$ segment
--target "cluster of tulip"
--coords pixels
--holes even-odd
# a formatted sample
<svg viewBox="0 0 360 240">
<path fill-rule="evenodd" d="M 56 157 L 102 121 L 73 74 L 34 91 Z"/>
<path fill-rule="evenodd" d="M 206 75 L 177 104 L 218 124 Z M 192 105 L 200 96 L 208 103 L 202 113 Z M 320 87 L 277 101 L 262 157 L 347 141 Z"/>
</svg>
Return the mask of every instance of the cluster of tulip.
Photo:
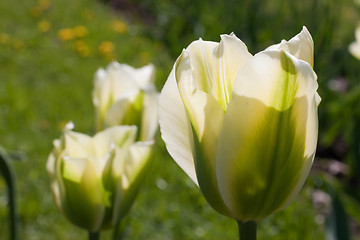
<svg viewBox="0 0 360 240">
<path fill-rule="evenodd" d="M 72 222 L 91 231 L 98 231 L 119 221 L 128 209 L 140 184 L 151 154 L 152 139 L 157 127 L 157 109 L 159 109 L 159 121 L 162 138 L 170 155 L 198 186 L 208 202 L 217 212 L 237 220 L 241 239 L 256 239 L 256 223 L 269 215 L 286 207 L 298 193 L 308 175 L 313 162 L 317 143 L 318 127 L 317 109 L 321 99 L 317 93 L 317 77 L 313 69 L 313 40 L 305 26 L 302 31 L 290 40 L 270 47 L 254 55 L 249 53 L 245 44 L 233 34 L 221 36 L 220 43 L 200 40 L 192 42 L 179 56 L 162 90 L 159 98 L 153 86 L 148 83 L 153 68 L 149 66 L 136 71 L 125 65 L 111 64 L 107 71 L 99 70 L 96 75 L 94 102 L 97 113 L 97 130 L 106 129 L 91 138 L 83 134 L 72 132 L 69 126 L 65 128 L 63 136 L 54 142 L 55 147 L 48 160 L 48 167 L 52 180 L 52 188 L 61 209 Z"/>
<path fill-rule="evenodd" d="M 139 69 L 113 62 L 108 66 L 107 70 L 101 69 L 97 71 L 95 78 L 95 85 L 93 93 L 93 102 L 96 110 L 97 132 L 94 137 L 72 131 L 73 126 L 72 122 L 67 124 L 60 139 L 54 140 L 54 148 L 48 158 L 47 169 L 51 178 L 51 187 L 58 206 L 65 215 L 72 223 L 89 231 L 91 236 L 103 229 L 112 228 L 118 224 L 127 212 L 133 201 L 149 168 L 151 162 L 154 137 L 158 126 L 157 119 L 158 93 L 153 85 L 154 67 L 149 65 Z"/>
</svg>

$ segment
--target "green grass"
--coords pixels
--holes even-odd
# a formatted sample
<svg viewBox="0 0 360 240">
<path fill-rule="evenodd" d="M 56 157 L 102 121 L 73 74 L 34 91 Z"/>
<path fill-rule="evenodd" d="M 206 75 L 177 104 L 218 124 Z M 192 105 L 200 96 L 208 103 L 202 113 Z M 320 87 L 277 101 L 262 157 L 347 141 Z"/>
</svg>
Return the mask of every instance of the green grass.
<svg viewBox="0 0 360 240">
<path fill-rule="evenodd" d="M 71 2 L 56 0 L 52 0 L 49 7 L 41 10 L 37 1 L 31 0 L 18 2 L 2 0 L 0 6 L 0 46 L 0 144 L 9 150 L 19 150 L 26 154 L 26 160 L 14 162 L 17 179 L 17 191 L 21 225 L 20 232 L 21 239 L 86 239 L 86 232 L 70 224 L 56 208 L 50 191 L 49 180 L 45 168 L 47 157 L 52 148 L 52 140 L 59 137 L 62 128 L 67 121 L 72 120 L 76 126 L 75 130 L 91 134 L 94 132 L 94 112 L 91 100 L 94 73 L 100 67 L 105 67 L 112 56 L 118 61 L 139 67 L 152 61 L 157 68 L 156 83 L 159 90 L 166 79 L 175 60 L 172 48 L 147 34 L 151 26 L 123 18 L 121 14 L 116 14 L 109 8 L 96 1 L 80 0 Z M 169 156 L 158 133 L 157 138 L 157 149 L 152 169 L 129 215 L 124 221 L 125 228 L 124 239 L 237 239 L 237 227 L 235 222 L 216 213 L 207 203 L 198 189 Z M 315 222 L 316 214 L 311 201 L 311 189 L 308 185 L 290 207 L 266 219 L 259 224 L 259 239 L 324 239 L 324 226 Z M 0 239 L 8 239 L 6 220 L 7 216 L 5 189 L 4 183 L 0 180 L 0 223 Z M 61 41 L 58 37 L 58 31 L 64 28 L 73 28 L 77 26 L 85 26 L 89 34 L 69 41 Z M 98 49 L 103 41 L 111 41 L 116 49 L 112 52 L 101 55 Z M 127 32 L 119 33 L 110 28 L 114 20 L 123 21 L 127 26 Z M 48 31 L 43 32 L 39 30 L 38 24 L 46 20 L 51 26 Z M 275 29 L 280 37 L 272 42 L 291 36 L 281 34 L 281 29 Z M 87 47 L 86 57 L 79 47 L 79 45 Z M 110 239 L 111 233 L 105 232 L 102 239 Z M 301 29 L 293 29 L 292 35 L 296 34 Z"/>
</svg>

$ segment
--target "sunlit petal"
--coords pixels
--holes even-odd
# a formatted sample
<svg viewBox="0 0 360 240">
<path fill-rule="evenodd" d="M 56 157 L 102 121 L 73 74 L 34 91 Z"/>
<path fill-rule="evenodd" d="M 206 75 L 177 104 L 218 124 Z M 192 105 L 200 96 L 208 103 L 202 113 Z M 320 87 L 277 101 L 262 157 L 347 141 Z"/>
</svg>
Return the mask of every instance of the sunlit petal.
<svg viewBox="0 0 360 240">
<path fill-rule="evenodd" d="M 174 69 L 170 75 L 161 92 L 159 99 L 159 119 L 161 135 L 166 145 L 167 150 L 172 157 L 192 180 L 197 184 L 194 162 L 194 148 L 193 135 L 190 122 L 189 120 L 179 92 L 175 77 Z"/>
</svg>

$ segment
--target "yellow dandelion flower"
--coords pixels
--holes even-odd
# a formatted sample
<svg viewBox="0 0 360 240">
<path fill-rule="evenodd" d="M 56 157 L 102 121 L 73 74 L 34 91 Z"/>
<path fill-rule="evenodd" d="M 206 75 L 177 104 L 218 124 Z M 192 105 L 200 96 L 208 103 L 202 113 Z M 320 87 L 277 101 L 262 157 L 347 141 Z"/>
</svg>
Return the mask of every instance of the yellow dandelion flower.
<svg viewBox="0 0 360 240">
<path fill-rule="evenodd" d="M 64 28 L 64 29 L 59 30 L 57 36 L 61 41 L 66 41 L 74 39 L 75 36 L 74 35 L 73 29 L 68 28 Z"/>
<path fill-rule="evenodd" d="M 84 41 L 79 40 L 75 42 L 75 51 L 82 57 L 86 57 L 90 55 L 90 50 L 88 46 Z"/>
<path fill-rule="evenodd" d="M 111 61 L 115 59 L 115 57 L 114 53 L 115 47 L 113 43 L 109 41 L 104 41 L 102 42 L 101 42 L 98 48 L 98 51 L 101 56 L 108 61 Z"/>
<path fill-rule="evenodd" d="M 86 27 L 84 26 L 77 26 L 73 28 L 73 30 L 74 36 L 80 38 L 86 36 L 88 33 L 88 31 Z"/>
<path fill-rule="evenodd" d="M 44 20 L 38 23 L 38 30 L 41 32 L 45 33 L 49 31 L 51 27 L 51 23 L 49 22 L 50 21 Z"/>
<path fill-rule="evenodd" d="M 4 33 L 0 33 L 0 43 L 3 44 L 7 44 L 9 42 L 10 38 L 10 36 L 8 34 Z"/>
<path fill-rule="evenodd" d="M 102 42 L 101 42 L 98 48 L 98 50 L 101 55 L 105 55 L 108 54 L 113 53 L 113 52 L 115 48 L 114 44 L 112 42 L 108 41 L 104 41 Z"/>
<path fill-rule="evenodd" d="M 113 20 L 111 23 L 111 27 L 113 31 L 123 34 L 127 32 L 127 28 L 128 28 L 127 24 L 122 21 L 118 20 Z"/>
</svg>

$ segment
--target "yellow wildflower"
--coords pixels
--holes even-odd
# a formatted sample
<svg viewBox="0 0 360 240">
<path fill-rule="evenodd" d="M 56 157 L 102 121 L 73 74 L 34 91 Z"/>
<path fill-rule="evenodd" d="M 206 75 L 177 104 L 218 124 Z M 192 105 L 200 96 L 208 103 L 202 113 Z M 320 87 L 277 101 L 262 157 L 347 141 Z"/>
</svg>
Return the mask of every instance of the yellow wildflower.
<svg viewBox="0 0 360 240">
<path fill-rule="evenodd" d="M 9 42 L 10 38 L 10 36 L 8 34 L 4 33 L 0 33 L 0 42 L 1 44 L 5 44 Z"/>
<path fill-rule="evenodd" d="M 73 30 L 74 36 L 80 38 L 86 36 L 88 33 L 88 31 L 86 27 L 84 26 L 80 26 L 82 25 L 78 26 L 77 26 L 73 28 Z"/>
<path fill-rule="evenodd" d="M 60 40 L 65 41 L 71 40 L 75 37 L 74 34 L 73 29 L 69 28 L 66 28 L 59 30 L 57 35 Z"/>
<path fill-rule="evenodd" d="M 115 48 L 113 43 L 109 41 L 104 41 L 102 42 L 101 42 L 98 48 L 99 53 L 104 56 L 105 55 L 113 53 L 113 52 Z"/>
<path fill-rule="evenodd" d="M 51 27 L 51 23 L 49 22 L 50 21 L 44 20 L 38 23 L 38 29 L 39 31 L 44 33 L 49 31 Z"/>
<path fill-rule="evenodd" d="M 99 54 L 108 61 L 111 61 L 115 59 L 115 57 L 114 53 L 115 47 L 113 43 L 109 41 L 105 41 L 101 42 L 98 48 Z"/>
<path fill-rule="evenodd" d="M 122 34 L 127 32 L 127 28 L 128 28 L 127 24 L 122 21 L 118 20 L 113 20 L 111 23 L 111 27 L 115 32 L 120 33 Z"/>
</svg>

